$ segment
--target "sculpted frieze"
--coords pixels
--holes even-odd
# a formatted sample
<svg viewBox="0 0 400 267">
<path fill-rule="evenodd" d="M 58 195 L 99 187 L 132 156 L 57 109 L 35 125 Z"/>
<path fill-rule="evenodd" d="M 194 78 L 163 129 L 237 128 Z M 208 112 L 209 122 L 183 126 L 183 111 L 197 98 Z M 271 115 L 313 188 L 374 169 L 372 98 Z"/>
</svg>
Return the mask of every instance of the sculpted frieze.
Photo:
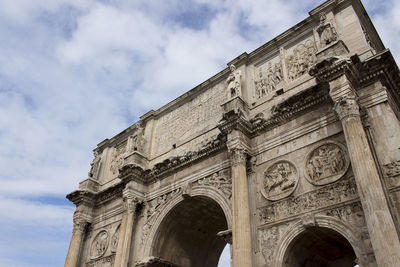
<svg viewBox="0 0 400 267">
<path fill-rule="evenodd" d="M 323 185 L 334 182 L 342 177 L 346 172 L 349 166 L 349 159 L 347 155 L 346 150 L 344 146 L 338 143 L 334 142 L 329 142 L 319 146 L 309 153 L 310 154 L 306 157 L 305 168 L 305 176 L 309 182 L 315 185 Z"/>
<path fill-rule="evenodd" d="M 282 66 L 280 61 L 273 63 L 269 61 L 267 67 L 262 67 L 264 66 L 259 67 L 258 72 L 255 79 L 255 98 L 258 99 L 263 98 L 272 99 L 277 89 L 282 87 L 283 75 Z"/>
<path fill-rule="evenodd" d="M 293 196 L 271 203 L 269 205 L 259 208 L 259 217 L 261 224 L 265 224 L 295 216 L 302 214 L 306 212 L 326 207 L 349 200 L 357 199 L 358 197 L 356 185 L 353 178 L 349 178 L 349 179 L 337 182 L 324 187 L 295 197 Z"/>
<path fill-rule="evenodd" d="M 127 141 L 125 141 L 120 144 L 116 146 L 112 153 L 112 157 L 111 162 L 110 169 L 113 175 L 117 174 L 120 167 L 121 168 L 122 167 L 124 158 L 124 155 L 126 151 L 126 147 Z"/>
<path fill-rule="evenodd" d="M 316 48 L 315 43 L 311 38 L 305 42 L 300 44 L 294 48 L 291 54 L 286 57 L 286 62 L 288 73 L 288 77 L 289 81 L 293 81 L 307 73 L 309 68 L 317 61 L 316 55 Z"/>
<path fill-rule="evenodd" d="M 106 230 L 102 230 L 96 235 L 92 242 L 90 253 L 91 253 L 91 258 L 94 259 L 101 257 L 105 252 L 107 249 L 109 242 L 109 235 L 107 231 Z"/>
<path fill-rule="evenodd" d="M 295 166 L 289 161 L 282 160 L 273 164 L 266 169 L 263 175 L 262 187 L 261 192 L 264 197 L 269 200 L 276 200 L 281 199 L 290 195 L 295 189 L 299 178 L 298 176 L 298 172 Z"/>
</svg>

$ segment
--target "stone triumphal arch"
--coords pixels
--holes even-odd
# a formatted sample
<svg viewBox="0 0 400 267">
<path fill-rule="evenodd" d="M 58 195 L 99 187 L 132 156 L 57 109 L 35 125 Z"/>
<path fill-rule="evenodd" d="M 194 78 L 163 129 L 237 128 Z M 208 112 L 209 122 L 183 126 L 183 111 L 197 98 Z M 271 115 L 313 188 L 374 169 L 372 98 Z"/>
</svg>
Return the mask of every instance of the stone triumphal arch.
<svg viewBox="0 0 400 267">
<path fill-rule="evenodd" d="M 100 143 L 94 150 L 94 158 L 87 178 L 81 182 L 78 189 L 67 196 L 76 206 L 73 232 L 65 266 L 71 267 L 80 266 L 179 266 L 186 267 L 217 266 L 220 254 L 227 243 L 231 244 L 231 262 L 234 267 L 257 266 L 289 267 L 304 266 L 400 266 L 399 218 L 400 214 L 400 79 L 399 70 L 389 50 L 385 48 L 359 0 L 329 0 L 311 11 L 308 18 L 252 52 L 242 54 L 228 63 L 227 68 L 158 110 L 146 113 L 134 124 L 117 135 Z"/>
</svg>

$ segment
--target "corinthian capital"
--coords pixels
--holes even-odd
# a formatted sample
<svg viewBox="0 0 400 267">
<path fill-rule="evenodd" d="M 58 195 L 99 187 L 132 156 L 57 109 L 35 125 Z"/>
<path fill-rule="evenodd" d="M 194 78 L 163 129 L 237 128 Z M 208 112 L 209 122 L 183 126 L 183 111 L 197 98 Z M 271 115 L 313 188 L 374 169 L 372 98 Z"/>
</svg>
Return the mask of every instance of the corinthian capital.
<svg viewBox="0 0 400 267">
<path fill-rule="evenodd" d="M 79 233 L 83 234 L 86 230 L 89 223 L 87 220 L 78 217 L 73 219 L 73 233 Z"/>
<path fill-rule="evenodd" d="M 229 150 L 231 162 L 232 166 L 239 165 L 246 165 L 247 154 L 244 148 L 233 148 Z"/>
<path fill-rule="evenodd" d="M 124 197 L 123 202 L 124 200 L 124 210 L 128 211 L 129 212 L 133 212 L 135 211 L 138 204 L 139 204 L 139 200 L 135 197 L 127 196 L 129 197 Z"/>
<path fill-rule="evenodd" d="M 356 96 L 343 96 L 335 102 L 335 104 L 334 108 L 338 115 L 340 119 L 341 120 L 342 120 L 347 117 L 352 116 L 360 116 L 359 105 L 358 105 Z"/>
</svg>

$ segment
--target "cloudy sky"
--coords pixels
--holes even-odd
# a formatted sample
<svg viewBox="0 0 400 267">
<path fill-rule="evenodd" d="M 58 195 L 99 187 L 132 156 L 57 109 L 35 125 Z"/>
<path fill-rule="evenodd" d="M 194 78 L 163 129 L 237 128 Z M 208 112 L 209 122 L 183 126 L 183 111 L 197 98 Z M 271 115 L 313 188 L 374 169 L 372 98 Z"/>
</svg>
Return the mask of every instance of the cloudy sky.
<svg viewBox="0 0 400 267">
<path fill-rule="evenodd" d="M 74 207 L 65 200 L 65 195 L 78 187 L 78 183 L 86 177 L 92 157 L 92 149 L 101 141 L 118 133 L 133 123 L 148 110 L 158 108 L 199 84 L 226 67 L 226 63 L 245 51 L 250 52 L 277 35 L 307 17 L 307 12 L 324 1 L 318 0 L 227 0 L 223 1 L 207 0 L 137 0 L 133 1 L 107 0 L 0 0 L 0 252 L 0 266 L 56 267 L 63 266 L 72 230 L 72 215 Z M 369 0 L 364 3 L 385 45 L 391 49 L 398 60 L 400 53 L 400 0 L 373 1 Z"/>
</svg>

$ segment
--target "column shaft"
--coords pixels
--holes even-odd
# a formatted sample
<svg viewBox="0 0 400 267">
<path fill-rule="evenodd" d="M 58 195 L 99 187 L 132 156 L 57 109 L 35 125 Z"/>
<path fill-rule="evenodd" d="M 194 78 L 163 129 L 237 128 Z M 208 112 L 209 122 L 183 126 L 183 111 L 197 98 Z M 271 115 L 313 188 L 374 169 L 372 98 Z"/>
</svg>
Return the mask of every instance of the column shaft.
<svg viewBox="0 0 400 267">
<path fill-rule="evenodd" d="M 390 211 L 385 196 L 376 165 L 373 158 L 372 152 L 368 144 L 367 138 L 364 130 L 358 110 L 359 109 L 354 97 L 344 97 L 337 102 L 335 107 L 341 119 L 344 133 L 357 186 L 364 211 L 367 225 L 378 265 L 383 267 L 396 266 L 400 263 L 400 243 Z"/>
<path fill-rule="evenodd" d="M 246 171 L 246 154 L 240 150 L 234 150 L 232 158 L 232 182 L 233 192 L 232 196 L 233 212 L 232 231 L 233 247 L 232 251 L 233 255 L 233 267 L 248 267 L 252 266 L 251 234 L 250 215 L 249 205 L 248 186 Z"/>
<path fill-rule="evenodd" d="M 125 209 L 122 220 L 117 248 L 115 260 L 114 267 L 127 267 L 130 255 L 132 238 L 134 225 L 134 215 L 136 207 L 137 201 L 135 198 L 126 198 L 124 201 L 124 209 Z"/>
<path fill-rule="evenodd" d="M 78 263 L 82 245 L 82 243 L 84 236 L 87 224 L 87 222 L 83 221 L 74 221 L 74 227 L 69 248 L 64 267 L 74 267 L 78 266 Z"/>
</svg>

